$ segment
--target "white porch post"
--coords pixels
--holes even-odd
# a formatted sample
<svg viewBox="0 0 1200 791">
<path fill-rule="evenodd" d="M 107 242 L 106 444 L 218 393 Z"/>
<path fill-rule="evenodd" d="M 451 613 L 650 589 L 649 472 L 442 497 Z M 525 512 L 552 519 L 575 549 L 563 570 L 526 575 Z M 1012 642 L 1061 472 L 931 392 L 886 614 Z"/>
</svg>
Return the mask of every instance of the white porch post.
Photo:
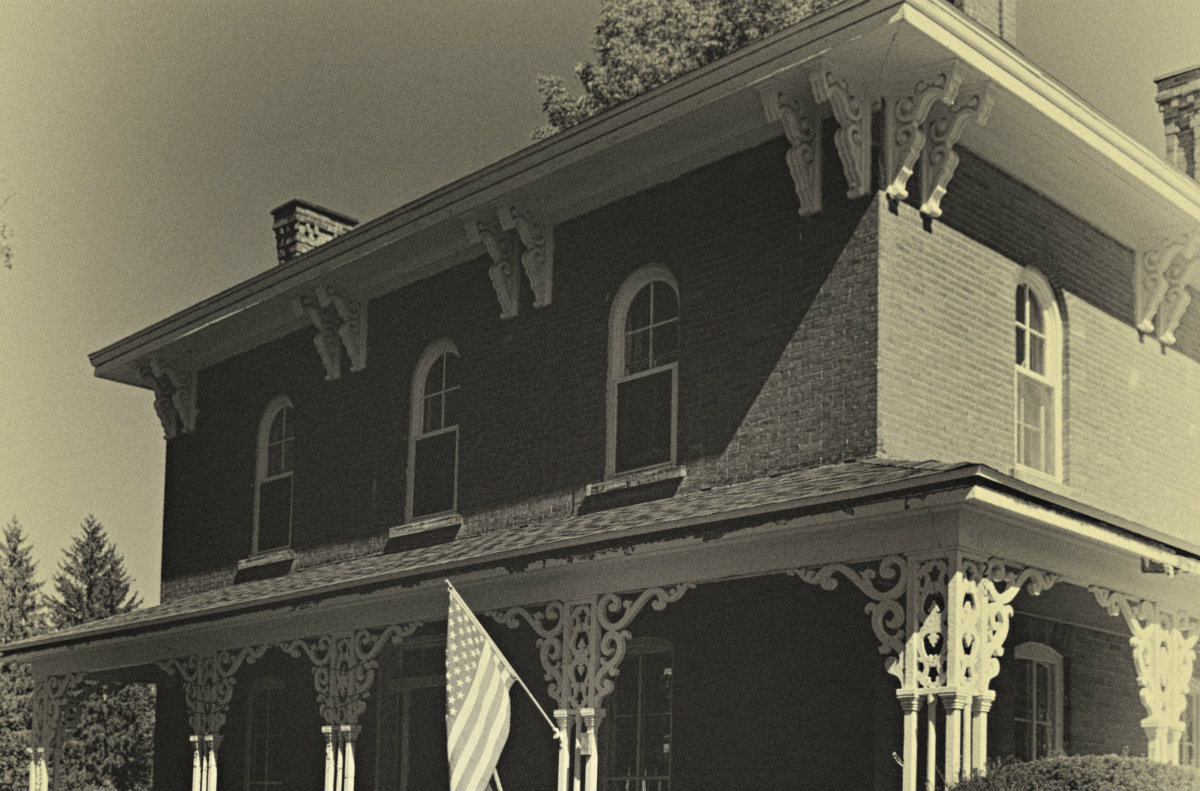
<svg viewBox="0 0 1200 791">
<path fill-rule="evenodd" d="M 342 791 L 354 791 L 355 785 L 355 767 L 354 742 L 360 730 L 359 726 L 341 725 L 342 744 L 344 755 L 344 771 L 341 787 Z"/>
<path fill-rule="evenodd" d="M 935 791 L 937 783 L 936 757 L 938 741 L 936 722 L 937 722 L 937 698 L 932 695 L 926 695 L 927 728 L 924 791 Z"/>
<path fill-rule="evenodd" d="M 326 791 L 335 791 L 334 782 L 336 761 L 335 756 L 334 731 L 333 727 L 329 725 L 324 725 L 321 729 L 324 738 L 325 748 L 325 765 L 324 782 L 322 788 Z"/>
<path fill-rule="evenodd" d="M 962 715 L 962 731 L 961 735 L 960 768 L 959 778 L 965 780 L 971 776 L 973 757 L 973 741 L 972 737 L 974 700 L 974 695 L 967 694 L 964 704 Z"/>
<path fill-rule="evenodd" d="M 914 692 L 897 692 L 903 714 L 903 742 L 902 791 L 916 791 L 917 787 L 918 731 L 918 716 L 921 704 L 921 696 Z"/>
<path fill-rule="evenodd" d="M 559 747 L 557 791 L 569 791 L 572 737 L 571 730 L 572 719 L 567 710 L 559 708 L 554 710 L 553 715 L 558 728 Z"/>
<path fill-rule="evenodd" d="M 985 775 L 987 768 L 987 730 L 988 714 L 995 699 L 995 692 L 991 690 L 986 690 L 975 696 L 972 707 L 973 728 L 972 769 L 978 774 Z"/>
<path fill-rule="evenodd" d="M 200 746 L 200 739 L 194 734 L 189 736 L 189 740 L 192 748 L 192 774 L 191 791 L 203 791 L 202 780 Z"/>
<path fill-rule="evenodd" d="M 222 737 L 209 734 L 204 737 L 205 746 L 207 752 L 206 783 L 206 787 L 205 791 L 217 791 L 217 753 Z"/>
<path fill-rule="evenodd" d="M 580 712 L 585 733 L 584 751 L 587 756 L 585 784 L 584 791 L 598 791 L 598 773 L 599 761 L 597 731 L 604 714 L 604 709 L 582 708 Z"/>
</svg>

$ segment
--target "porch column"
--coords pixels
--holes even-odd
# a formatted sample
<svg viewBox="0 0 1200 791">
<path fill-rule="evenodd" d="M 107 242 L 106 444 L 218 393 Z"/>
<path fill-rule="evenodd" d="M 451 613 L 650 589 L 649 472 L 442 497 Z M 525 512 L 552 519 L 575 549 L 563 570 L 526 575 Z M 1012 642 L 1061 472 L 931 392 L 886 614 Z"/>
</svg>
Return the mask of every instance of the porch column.
<svg viewBox="0 0 1200 791">
<path fill-rule="evenodd" d="M 200 749 L 200 739 L 194 734 L 189 736 L 189 740 L 192 748 L 192 772 L 191 791 L 203 791 L 202 782 L 201 760 Z"/>
<path fill-rule="evenodd" d="M 580 712 L 583 728 L 586 735 L 584 742 L 584 752 L 587 756 L 585 787 L 583 791 L 598 791 L 598 747 L 597 732 L 605 713 L 603 709 L 583 708 Z"/>
<path fill-rule="evenodd" d="M 569 791 L 572 744 L 572 718 L 567 710 L 559 708 L 554 710 L 553 715 L 557 725 L 559 734 L 558 780 L 556 788 L 560 791 Z"/>
<path fill-rule="evenodd" d="M 946 783 L 955 783 L 962 773 L 963 719 L 963 709 L 969 705 L 969 696 L 960 692 L 947 692 L 940 695 L 945 711 L 945 743 L 943 776 Z"/>
<path fill-rule="evenodd" d="M 1182 611 L 1169 611 L 1152 601 L 1141 600 L 1093 585 L 1091 589 L 1098 602 L 1111 615 L 1121 615 L 1131 632 L 1130 640 L 1141 697 L 1147 715 L 1141 722 L 1148 744 L 1147 754 L 1151 760 L 1175 764 L 1180 763 L 1180 737 L 1185 729 L 1183 719 L 1190 680 L 1192 676 L 1197 640 L 1200 635 L 1200 622 Z"/>
<path fill-rule="evenodd" d="M 902 788 L 906 791 L 915 791 L 917 784 L 918 737 L 918 716 L 921 704 L 921 696 L 914 692 L 896 692 L 903 712 Z"/>
<path fill-rule="evenodd" d="M 974 772 L 980 775 L 986 775 L 987 765 L 987 731 L 988 715 L 995 699 L 995 692 L 991 690 L 984 690 L 973 699 L 972 711 L 973 726 L 972 730 L 973 738 L 971 767 Z"/>
<path fill-rule="evenodd" d="M 326 725 L 321 728 L 324 739 L 325 745 L 325 765 L 324 782 L 322 788 L 326 791 L 335 791 L 335 774 L 336 770 L 335 747 L 334 741 L 335 737 L 333 726 Z"/>
<path fill-rule="evenodd" d="M 218 735 L 207 734 L 204 739 L 207 756 L 207 762 L 205 774 L 205 778 L 206 786 L 205 791 L 217 791 L 217 752 L 221 743 L 222 737 Z"/>
</svg>

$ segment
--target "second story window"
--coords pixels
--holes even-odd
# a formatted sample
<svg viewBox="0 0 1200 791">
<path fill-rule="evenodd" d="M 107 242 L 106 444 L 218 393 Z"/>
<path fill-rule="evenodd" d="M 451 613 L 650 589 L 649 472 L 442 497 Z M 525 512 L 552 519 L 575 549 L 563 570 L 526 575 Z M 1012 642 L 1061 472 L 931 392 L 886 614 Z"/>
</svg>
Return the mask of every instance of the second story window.
<svg viewBox="0 0 1200 791">
<path fill-rule="evenodd" d="M 1055 477 L 1061 477 L 1060 425 L 1061 373 L 1061 325 L 1052 290 L 1043 277 L 1034 271 L 1028 269 L 1016 290 L 1015 323 L 1016 466 Z"/>
<path fill-rule="evenodd" d="M 607 476 L 676 461 L 676 444 L 679 338 L 679 307 L 678 290 L 674 277 L 663 266 L 651 265 L 637 270 L 624 283 L 614 299 L 610 321 Z"/>
<path fill-rule="evenodd" d="M 408 520 L 456 510 L 459 406 L 459 354 L 453 343 L 446 338 L 431 345 L 420 358 L 413 376 L 409 445 Z"/>
<path fill-rule="evenodd" d="M 260 553 L 289 546 L 291 540 L 293 477 L 296 458 L 295 429 L 292 405 L 287 396 L 280 396 L 269 404 L 260 423 L 258 442 L 253 553 Z"/>
</svg>

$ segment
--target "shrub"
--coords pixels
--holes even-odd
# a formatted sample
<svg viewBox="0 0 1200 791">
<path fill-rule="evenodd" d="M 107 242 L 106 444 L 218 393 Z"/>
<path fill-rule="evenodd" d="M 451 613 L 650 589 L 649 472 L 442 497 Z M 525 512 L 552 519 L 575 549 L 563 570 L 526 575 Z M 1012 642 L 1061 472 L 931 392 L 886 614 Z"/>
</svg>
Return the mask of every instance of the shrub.
<svg viewBox="0 0 1200 791">
<path fill-rule="evenodd" d="M 978 776 L 951 787 L 952 791 L 1193 791 L 1200 789 L 1200 769 L 1153 762 L 1146 758 L 1111 755 L 1079 755 L 1075 756 L 1057 756 L 1033 761 L 1002 764 L 990 770 L 986 776 Z"/>
</svg>

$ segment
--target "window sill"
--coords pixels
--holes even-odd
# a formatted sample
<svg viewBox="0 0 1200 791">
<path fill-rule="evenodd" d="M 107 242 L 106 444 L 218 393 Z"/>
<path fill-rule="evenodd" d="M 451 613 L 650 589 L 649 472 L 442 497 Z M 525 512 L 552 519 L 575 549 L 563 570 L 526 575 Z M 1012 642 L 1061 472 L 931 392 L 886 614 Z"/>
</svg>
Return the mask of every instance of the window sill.
<svg viewBox="0 0 1200 791">
<path fill-rule="evenodd" d="M 1059 476 L 1042 471 L 1038 469 L 1017 464 L 1013 466 L 1012 473 L 1013 477 L 1028 483 L 1053 489 L 1061 488 L 1064 484 L 1063 479 Z"/>
<path fill-rule="evenodd" d="M 464 521 L 459 513 L 447 513 L 422 518 L 406 524 L 389 528 L 385 551 L 395 551 L 399 549 L 412 549 L 447 542 L 455 538 Z"/>
<path fill-rule="evenodd" d="M 668 481 L 681 480 L 687 476 L 687 468 L 679 465 L 670 465 L 640 470 L 628 473 L 621 473 L 610 479 L 604 481 L 588 484 L 585 490 L 585 498 L 610 494 L 651 485 Z"/>
<path fill-rule="evenodd" d="M 247 570 L 280 563 L 293 561 L 296 553 L 290 548 L 281 548 L 257 554 L 238 561 L 237 566 L 239 571 Z"/>
</svg>

